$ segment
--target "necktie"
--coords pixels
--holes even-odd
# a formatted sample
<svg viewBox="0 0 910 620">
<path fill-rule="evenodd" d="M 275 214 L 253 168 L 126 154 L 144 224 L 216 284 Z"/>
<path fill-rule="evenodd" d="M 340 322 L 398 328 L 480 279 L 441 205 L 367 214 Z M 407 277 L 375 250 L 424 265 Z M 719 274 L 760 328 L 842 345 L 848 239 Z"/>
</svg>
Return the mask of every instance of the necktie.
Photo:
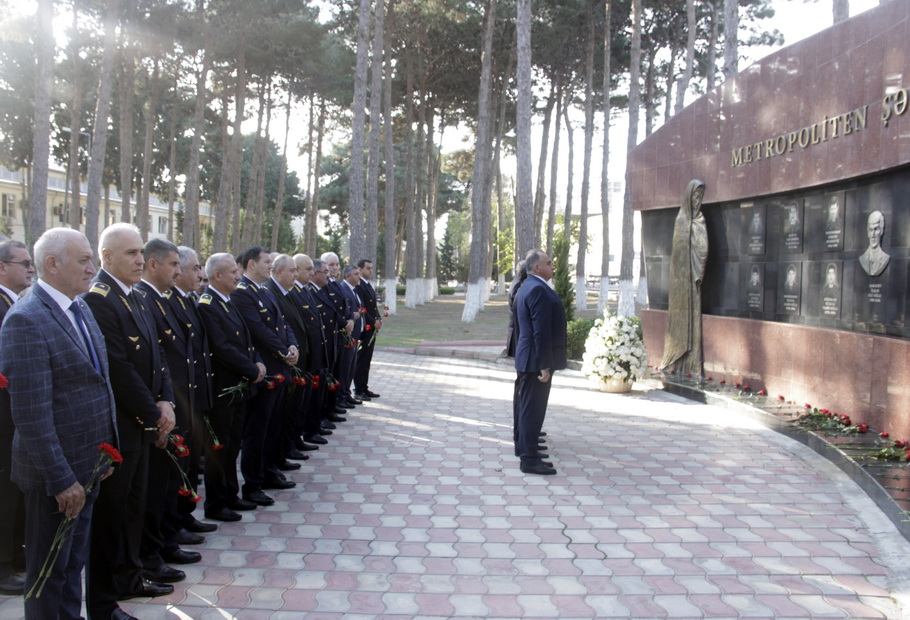
<svg viewBox="0 0 910 620">
<path fill-rule="evenodd" d="M 100 362 L 85 323 L 83 313 L 78 301 L 73 301 L 69 309 L 74 315 L 88 353 L 96 370 L 99 374 L 103 374 Z"/>
</svg>

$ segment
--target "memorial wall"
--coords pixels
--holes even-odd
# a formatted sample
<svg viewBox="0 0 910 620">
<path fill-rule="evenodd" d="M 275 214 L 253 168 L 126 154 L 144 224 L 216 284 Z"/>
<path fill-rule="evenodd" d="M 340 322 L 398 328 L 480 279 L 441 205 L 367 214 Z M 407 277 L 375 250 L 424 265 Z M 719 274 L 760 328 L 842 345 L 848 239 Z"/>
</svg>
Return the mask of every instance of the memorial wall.
<svg viewBox="0 0 910 620">
<path fill-rule="evenodd" d="M 643 247 L 648 279 L 649 309 L 644 312 L 645 338 L 651 360 L 661 359 L 666 322 L 673 225 L 686 183 L 695 177 L 707 183 L 703 207 L 709 239 L 709 252 L 702 293 L 706 374 L 740 379 L 796 400 L 844 412 L 877 428 L 910 435 L 910 267 L 910 45 L 910 2 L 892 1 L 764 58 L 686 108 L 631 152 L 629 177 L 634 207 L 642 212 Z"/>
</svg>

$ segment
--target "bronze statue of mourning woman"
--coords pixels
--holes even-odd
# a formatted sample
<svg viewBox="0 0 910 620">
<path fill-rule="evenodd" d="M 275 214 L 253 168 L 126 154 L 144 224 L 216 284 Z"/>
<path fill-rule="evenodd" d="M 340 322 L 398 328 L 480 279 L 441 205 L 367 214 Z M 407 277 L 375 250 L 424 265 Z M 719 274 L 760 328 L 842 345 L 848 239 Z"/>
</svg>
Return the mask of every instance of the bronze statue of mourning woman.
<svg viewBox="0 0 910 620">
<path fill-rule="evenodd" d="M 693 180 L 688 183 L 683 199 L 683 203 L 675 220 L 670 268 L 668 325 L 665 340 L 664 353 L 660 366 L 660 370 L 673 370 L 698 376 L 702 374 L 703 356 L 702 351 L 701 292 L 708 250 L 708 241 L 705 219 L 701 209 L 706 184 L 699 180 Z"/>
</svg>

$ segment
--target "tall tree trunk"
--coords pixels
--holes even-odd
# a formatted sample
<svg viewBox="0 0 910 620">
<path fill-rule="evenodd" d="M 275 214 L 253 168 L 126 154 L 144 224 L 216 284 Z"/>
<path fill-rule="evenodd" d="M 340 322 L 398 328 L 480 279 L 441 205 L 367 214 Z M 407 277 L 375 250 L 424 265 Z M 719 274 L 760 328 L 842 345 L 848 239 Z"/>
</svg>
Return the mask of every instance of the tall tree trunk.
<svg viewBox="0 0 910 620">
<path fill-rule="evenodd" d="M 534 246 L 539 248 L 541 232 L 543 228 L 543 219 L 546 208 L 546 198 L 545 194 L 546 180 L 546 169 L 549 141 L 549 131 L 556 98 L 556 84 L 553 80 L 545 109 L 538 165 L 534 204 L 535 219 L 534 232 Z"/>
<path fill-rule="evenodd" d="M 238 46 L 236 72 L 235 115 L 231 140 L 231 150 L 230 165 L 227 188 L 229 195 L 224 207 L 231 209 L 232 216 L 230 221 L 235 225 L 231 233 L 232 247 L 235 255 L 243 249 L 240 244 L 241 236 L 240 226 L 241 192 L 241 173 L 244 155 L 242 125 L 245 115 L 247 76 L 245 61 L 245 35 L 242 32 Z"/>
<path fill-rule="evenodd" d="M 265 192 L 267 168 L 268 146 L 271 140 L 270 135 L 270 124 L 272 116 L 272 79 L 268 76 L 266 90 L 266 106 L 264 136 L 258 141 L 259 147 L 258 155 L 259 161 L 259 173 L 256 187 L 256 191 L 251 204 L 255 205 L 255 224 L 252 237 L 252 244 L 257 245 L 264 245 L 262 230 L 265 206 Z M 272 247 L 272 251 L 277 251 L 278 247 Z"/>
<path fill-rule="evenodd" d="M 676 45 L 672 44 L 670 50 L 670 57 L 667 64 L 666 73 L 664 77 L 666 86 L 665 92 L 664 113 L 664 122 L 668 121 L 672 114 L 672 101 L 673 87 L 675 80 L 675 74 L 676 68 L 675 63 L 679 51 Z"/>
<path fill-rule="evenodd" d="M 717 55 L 718 39 L 720 31 L 720 9 L 719 4 L 724 0 L 709 0 L 711 26 L 709 35 L 707 65 L 707 91 L 713 90 L 716 84 L 717 70 Z"/>
<path fill-rule="evenodd" d="M 558 181 L 559 159 L 559 151 L 562 109 L 563 105 L 562 91 L 563 91 L 561 84 L 558 84 L 556 92 L 556 98 L 554 116 L 555 122 L 553 144 L 553 150 L 551 161 L 549 200 L 546 233 L 546 250 L 548 254 L 552 254 L 552 247 L 556 216 L 557 186 Z"/>
<path fill-rule="evenodd" d="M 369 151 L 365 211 L 365 247 L 363 256 L 352 255 L 352 262 L 364 258 L 375 261 L 378 242 L 378 208 L 381 136 L 380 131 L 382 126 L 380 122 L 382 95 L 382 73 L 384 46 L 384 0 L 377 0 L 375 8 L 373 40 L 371 56 L 370 115 Z"/>
<path fill-rule="evenodd" d="M 425 81 L 426 74 L 423 59 L 423 50 L 419 49 L 419 73 L 421 82 L 419 87 L 420 97 L 418 108 L 417 131 L 416 145 L 417 149 L 415 166 L 415 194 L 414 209 L 415 243 L 412 250 L 409 246 L 409 252 L 414 252 L 417 267 L 416 274 L 416 302 L 419 306 L 426 302 L 426 293 L 424 288 L 426 263 L 424 253 L 423 217 L 428 193 L 427 188 L 427 175 L 426 154 L 428 150 L 426 128 L 426 106 L 427 108 Z"/>
<path fill-rule="evenodd" d="M 319 111 L 317 123 L 316 142 L 316 154 L 315 163 L 313 167 L 314 180 L 314 185 L 312 199 L 312 203 L 306 219 L 308 243 L 306 247 L 315 254 L 317 239 L 317 224 L 320 196 L 320 185 L 318 181 L 320 174 L 323 155 L 322 146 L 323 138 L 325 130 L 326 110 L 326 104 L 324 99 L 319 98 Z"/>
<path fill-rule="evenodd" d="M 568 114 L 571 101 L 571 94 L 567 92 L 563 109 L 565 127 L 566 125 L 568 151 L 567 172 L 567 180 L 566 199 L 564 211 L 564 226 L 568 229 L 571 221 L 573 209 L 574 183 L 574 131 Z"/>
<path fill-rule="evenodd" d="M 492 52 L 496 18 L 497 0 L 489 0 L 486 9 L 483 38 L 483 50 L 478 100 L 477 128 L 475 142 L 475 154 L 471 188 L 472 226 L 470 262 L 465 304 L 462 317 L 462 322 L 473 322 L 477 314 L 483 307 L 483 271 L 485 266 L 483 226 L 486 201 L 483 194 L 488 186 L 487 177 L 490 169 L 492 138 L 491 134 L 492 78 L 493 57 Z M 529 218 L 533 218 L 533 206 L 529 200 L 525 206 L 528 210 L 525 215 Z"/>
<path fill-rule="evenodd" d="M 428 125 L 427 140 L 427 184 L 426 217 L 427 222 L 425 260 L 426 265 L 424 291 L 427 301 L 432 301 L 438 294 L 436 247 L 436 220 L 437 192 L 441 158 L 435 144 L 435 116 L 431 111 Z M 440 144 L 442 141 L 442 131 L 440 131 Z"/>
<path fill-rule="evenodd" d="M 602 313 L 608 306 L 610 274 L 610 202 L 609 179 L 610 106 L 611 64 L 611 6 L 612 0 L 605 0 L 604 19 L 605 26 L 604 39 L 603 79 L 602 94 L 604 121 L 604 137 L 602 151 L 601 182 L 601 193 L 602 233 L 603 247 L 601 259 L 601 278 L 598 302 L 598 313 Z"/>
<path fill-rule="evenodd" d="M 586 9 L 586 14 L 588 25 L 586 37 L 585 64 L 585 133 L 580 222 L 575 284 L 576 306 L 579 311 L 587 310 L 586 275 L 585 263 L 588 240 L 587 224 L 588 220 L 588 205 L 590 190 L 591 162 L 592 158 L 594 125 L 594 75 L 595 33 L 594 0 L 587 0 Z M 567 227 L 567 234 L 571 230 Z"/>
<path fill-rule="evenodd" d="M 366 243 L 364 227 L 364 160 L 366 100 L 367 56 L 369 51 L 370 10 L 371 0 L 359 0 L 359 11 L 353 100 L 352 104 L 353 124 L 352 129 L 349 193 L 350 247 L 352 261 L 357 256 L 363 256 L 366 250 Z"/>
<path fill-rule="evenodd" d="M 656 54 L 654 50 L 647 50 L 644 54 L 644 63 L 646 67 L 645 76 L 645 95 L 644 99 L 645 121 L 645 137 L 650 136 L 653 131 L 654 119 L 656 114 L 655 109 L 655 56 Z"/>
<path fill-rule="evenodd" d="M 222 92 L 221 113 L 221 168 L 217 193 L 213 213 L 215 220 L 212 249 L 213 253 L 224 252 L 228 250 L 228 237 L 230 229 L 230 198 L 232 181 L 231 176 L 231 162 L 233 150 L 231 146 L 229 107 L 229 94 L 227 88 Z"/>
<path fill-rule="evenodd" d="M 135 47 L 128 34 L 130 27 L 133 23 L 134 10 L 131 3 L 125 2 L 126 12 L 121 29 L 119 84 L 118 82 L 120 155 L 119 165 L 121 204 L 121 222 L 131 222 L 132 181 L 133 177 L 133 147 L 135 88 Z M 136 221 L 135 223 L 147 232 L 148 224 Z"/>
<path fill-rule="evenodd" d="M 198 249 L 201 244 L 201 236 L 199 232 L 200 163 L 202 142 L 205 131 L 205 122 L 204 115 L 207 98 L 206 83 L 211 64 L 211 55 L 209 51 L 211 42 L 211 31 L 205 17 L 205 0 L 196 0 L 197 21 L 202 29 L 203 37 L 202 61 L 196 80 L 195 104 L 193 118 L 193 132 L 191 140 L 188 167 L 186 177 L 186 198 L 183 237 L 183 244 Z"/>
<path fill-rule="evenodd" d="M 256 132 L 250 152 L 250 172 L 245 200 L 240 200 L 244 210 L 244 220 L 243 227 L 240 237 L 240 245 L 238 250 L 247 248 L 252 245 L 258 245 L 255 236 L 256 198 L 258 194 L 258 187 L 261 177 L 260 144 L 262 140 L 262 132 L 266 114 L 266 85 L 264 79 L 259 86 L 259 99 Z"/>
<path fill-rule="evenodd" d="M 635 311 L 634 305 L 633 272 L 634 248 L 633 240 L 634 226 L 628 164 L 627 162 L 626 181 L 623 210 L 622 229 L 622 251 L 620 269 L 619 296 L 618 313 L 622 316 L 633 316 Z M 629 116 L 629 127 L 627 141 L 627 154 L 637 145 L 641 86 L 640 68 L 641 64 L 641 30 L 642 0 L 632 0 L 632 33 L 630 69 Z"/>
<path fill-rule="evenodd" d="M 493 154 L 492 168 L 496 178 L 498 217 L 497 230 L 499 234 L 497 238 L 497 248 L 502 252 L 502 244 L 509 243 L 513 246 L 508 248 L 508 253 L 513 255 L 512 266 L 513 271 L 517 263 L 514 257 L 514 234 L 508 236 L 501 234 L 508 228 L 514 233 L 514 228 L 507 224 L 503 196 L 501 164 L 501 155 L 506 125 L 506 104 L 508 100 L 508 81 L 513 73 L 516 59 L 516 42 L 513 36 L 505 73 L 502 76 L 500 85 L 498 89 L 498 110 L 496 114 L 495 137 L 496 142 Z M 497 289 L 499 294 L 505 293 L 505 276 L 506 266 L 497 254 L 497 261 L 500 267 Z"/>
<path fill-rule="evenodd" d="M 287 167 L 287 148 L 293 99 L 293 79 L 288 84 L 288 94 L 284 138 L 283 142 L 279 175 L 276 202 L 274 212 L 273 223 L 270 246 L 273 250 L 278 250 L 278 235 L 282 221 Z"/>
<path fill-rule="evenodd" d="M 310 211 L 313 201 L 313 190 L 314 146 L 314 140 L 316 121 L 315 108 L 316 110 L 315 95 L 311 92 L 308 99 L 309 117 L 307 147 L 307 177 L 306 192 L 303 217 L 304 219 L 304 227 L 302 237 L 300 241 L 302 248 L 302 252 L 315 252 L 315 248 L 311 245 L 310 234 Z"/>
<path fill-rule="evenodd" d="M 52 0 L 39 0 L 36 13 L 37 31 L 36 50 L 37 54 L 33 126 L 32 173 L 28 215 L 26 219 L 26 244 L 31 245 L 46 230 L 48 170 L 50 157 L 51 99 L 54 67 L 53 4 Z M 73 132 L 78 136 L 78 127 L 73 127 Z"/>
<path fill-rule="evenodd" d="M 533 216 L 531 131 L 532 97 L 531 70 L 532 66 L 531 49 L 531 31 L 532 13 L 531 0 L 518 0 L 516 28 L 518 58 L 517 79 L 517 167 L 517 203 L 515 207 L 516 213 L 519 255 L 522 259 L 534 246 Z"/>
<path fill-rule="evenodd" d="M 176 180 L 177 172 L 176 168 L 177 146 L 177 109 L 181 101 L 179 90 L 179 83 L 180 75 L 179 71 L 175 71 L 175 77 L 173 87 L 173 102 L 170 108 L 169 129 L 169 162 L 168 167 L 169 171 L 168 188 L 168 221 L 167 236 L 176 243 L 178 239 L 174 229 L 175 225 Z M 186 245 L 186 212 L 184 212 L 184 229 L 179 242 Z"/>
<path fill-rule="evenodd" d="M 418 253 L 415 247 L 421 242 L 417 237 L 416 224 L 414 154 L 414 106 L 413 102 L 414 88 L 413 60 L 409 52 L 405 59 L 406 83 L 406 130 L 405 134 L 406 144 L 406 212 L 407 250 L 405 263 L 406 277 L 406 284 L 405 307 L 410 308 L 416 308 L 418 296 L 417 288 L 420 284 Z"/>
<path fill-rule="evenodd" d="M 686 0 L 687 18 L 687 41 L 684 73 L 677 88 L 675 109 L 675 113 L 679 113 L 683 109 L 684 105 L 685 96 L 690 84 L 693 75 L 695 60 L 695 46 L 697 34 L 697 25 L 695 7 L 695 0 Z"/>
<path fill-rule="evenodd" d="M 394 315 L 397 311 L 397 243 L 401 237 L 396 235 L 398 230 L 395 197 L 395 173 L 392 116 L 392 53 L 385 39 L 383 45 L 384 68 L 383 93 L 383 114 L 385 170 L 385 201 L 384 205 L 385 221 L 385 298 L 389 313 Z M 392 29 L 392 20 L 393 2 L 390 0 L 388 6 L 389 29 Z"/>
<path fill-rule="evenodd" d="M 104 44 L 101 69 L 94 118 L 94 124 L 91 148 L 91 157 L 88 170 L 86 208 L 86 224 L 85 233 L 97 257 L 98 253 L 97 245 L 99 234 L 99 216 L 105 152 L 107 147 L 111 92 L 112 88 L 111 82 L 116 46 L 119 2 L 110 2 L 104 15 Z M 105 218 L 107 218 L 108 207 L 106 199 Z"/>
<path fill-rule="evenodd" d="M 724 0 L 724 60 L 723 75 L 726 80 L 738 73 L 738 49 L 739 5 L 738 0 Z"/>
<path fill-rule="evenodd" d="M 81 203 L 81 168 L 79 162 L 79 148 L 81 143 L 83 122 L 82 115 L 84 91 L 83 81 L 79 65 L 80 59 L 79 55 L 78 32 L 79 2 L 73 2 L 73 19 L 70 46 L 70 57 L 72 61 L 72 72 L 71 76 L 73 89 L 70 110 L 70 135 L 69 154 L 67 162 L 67 184 L 70 189 L 71 201 L 67 214 L 70 227 L 76 230 L 80 230 L 82 224 Z"/>
<path fill-rule="evenodd" d="M 149 98 L 146 108 L 142 168 L 142 185 L 141 192 L 137 197 L 137 205 L 136 210 L 139 223 L 140 233 L 144 240 L 149 240 L 149 206 L 151 175 L 151 164 L 154 130 L 157 123 L 157 106 L 159 94 L 158 86 L 159 72 L 159 61 L 155 57 L 153 65 L 153 73 L 149 82 Z"/>
<path fill-rule="evenodd" d="M 836 24 L 849 18 L 849 0 L 833 0 L 833 23 Z"/>
</svg>

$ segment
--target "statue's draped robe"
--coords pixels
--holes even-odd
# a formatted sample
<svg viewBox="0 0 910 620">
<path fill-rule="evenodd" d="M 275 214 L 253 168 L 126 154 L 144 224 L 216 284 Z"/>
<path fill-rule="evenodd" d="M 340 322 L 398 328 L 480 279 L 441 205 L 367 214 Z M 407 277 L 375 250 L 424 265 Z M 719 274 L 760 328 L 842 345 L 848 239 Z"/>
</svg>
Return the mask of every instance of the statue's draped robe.
<svg viewBox="0 0 910 620">
<path fill-rule="evenodd" d="M 688 185 L 674 228 L 670 271 L 669 318 L 661 369 L 671 369 L 698 376 L 702 374 L 701 284 L 703 280 L 708 250 L 708 241 L 704 216 L 694 198 L 696 188 L 705 186 L 701 181 L 693 180 Z"/>
</svg>

